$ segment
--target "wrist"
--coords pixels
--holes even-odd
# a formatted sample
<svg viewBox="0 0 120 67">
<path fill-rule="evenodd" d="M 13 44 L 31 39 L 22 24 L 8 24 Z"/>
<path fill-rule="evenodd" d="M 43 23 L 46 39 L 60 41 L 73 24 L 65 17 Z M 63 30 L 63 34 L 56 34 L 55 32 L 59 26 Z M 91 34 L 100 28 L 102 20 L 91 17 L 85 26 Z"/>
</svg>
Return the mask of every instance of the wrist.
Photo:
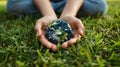
<svg viewBox="0 0 120 67">
<path fill-rule="evenodd" d="M 57 17 L 57 16 L 50 15 L 46 15 L 42 17 L 47 17 L 49 20 L 49 18 L 55 20 L 59 19 Z"/>
<path fill-rule="evenodd" d="M 71 12 L 67 11 L 69 12 L 62 13 L 60 17 L 60 18 L 63 17 L 76 17 L 77 12 Z"/>
<path fill-rule="evenodd" d="M 68 15 L 63 15 L 62 17 L 61 15 L 59 19 L 67 18 L 71 17 L 75 17 L 76 16 Z"/>
</svg>

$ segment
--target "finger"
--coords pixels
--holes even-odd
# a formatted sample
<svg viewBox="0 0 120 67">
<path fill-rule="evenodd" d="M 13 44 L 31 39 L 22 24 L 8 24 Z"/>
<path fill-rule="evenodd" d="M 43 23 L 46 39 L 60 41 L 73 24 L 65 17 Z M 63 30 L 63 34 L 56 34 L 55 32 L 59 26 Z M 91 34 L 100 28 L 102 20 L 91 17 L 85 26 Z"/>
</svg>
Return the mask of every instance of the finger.
<svg viewBox="0 0 120 67">
<path fill-rule="evenodd" d="M 83 35 L 84 29 L 84 25 L 83 25 L 81 20 L 78 19 L 75 23 L 75 26 L 77 26 L 78 31 L 80 35 Z"/>
<path fill-rule="evenodd" d="M 62 44 L 62 48 L 65 49 L 69 46 L 70 46 L 77 42 L 77 40 L 79 40 L 81 36 L 79 35 L 74 35 L 74 37 L 67 41 Z"/>
<path fill-rule="evenodd" d="M 34 31 L 35 29 L 36 34 L 38 32 L 41 32 L 43 24 L 42 25 L 42 20 L 37 20 L 35 26 Z"/>
<path fill-rule="evenodd" d="M 38 20 L 35 25 L 34 31 L 35 30 L 37 36 L 41 35 L 42 33 L 42 28 L 43 24 L 42 26 L 42 21 Z"/>
<path fill-rule="evenodd" d="M 57 50 L 57 46 L 56 45 L 52 45 L 51 51 L 52 50 L 54 52 L 58 51 Z"/>
<path fill-rule="evenodd" d="M 42 33 L 42 31 L 40 30 L 36 33 L 36 37 L 39 39 L 41 37 Z"/>
<path fill-rule="evenodd" d="M 78 39 L 79 41 L 79 35 L 73 35 L 75 36 L 68 41 L 68 46 L 70 46 L 77 42 Z"/>
<path fill-rule="evenodd" d="M 41 35 L 40 39 L 39 39 L 42 44 L 47 48 L 52 50 L 53 51 L 57 51 L 57 49 L 56 45 L 50 42 L 46 39 L 44 35 Z"/>
<path fill-rule="evenodd" d="M 66 42 L 65 42 L 60 46 L 64 49 L 66 49 L 68 45 L 68 44 L 67 40 Z"/>
</svg>

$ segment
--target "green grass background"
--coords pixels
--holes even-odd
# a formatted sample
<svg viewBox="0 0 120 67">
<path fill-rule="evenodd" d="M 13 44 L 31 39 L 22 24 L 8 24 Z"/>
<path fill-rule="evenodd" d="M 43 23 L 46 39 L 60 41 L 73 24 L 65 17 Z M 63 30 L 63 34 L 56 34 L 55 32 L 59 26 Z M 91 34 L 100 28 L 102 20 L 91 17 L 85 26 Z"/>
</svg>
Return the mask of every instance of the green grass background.
<svg viewBox="0 0 120 67">
<path fill-rule="evenodd" d="M 1 0 L 0 1 L 0 67 L 120 67 L 120 1 L 118 0 L 107 0 L 108 6 L 108 10 L 105 16 L 101 17 L 94 18 L 90 17 L 84 18 L 79 18 L 82 20 L 86 30 L 83 37 L 82 37 L 80 41 L 78 41 L 75 45 L 68 48 L 64 50 L 60 49 L 55 53 L 52 52 L 47 49 L 39 44 L 34 32 L 34 27 L 35 21 L 40 17 L 33 18 L 27 17 L 15 19 L 9 15 L 6 11 L 5 6 L 6 2 Z"/>
</svg>

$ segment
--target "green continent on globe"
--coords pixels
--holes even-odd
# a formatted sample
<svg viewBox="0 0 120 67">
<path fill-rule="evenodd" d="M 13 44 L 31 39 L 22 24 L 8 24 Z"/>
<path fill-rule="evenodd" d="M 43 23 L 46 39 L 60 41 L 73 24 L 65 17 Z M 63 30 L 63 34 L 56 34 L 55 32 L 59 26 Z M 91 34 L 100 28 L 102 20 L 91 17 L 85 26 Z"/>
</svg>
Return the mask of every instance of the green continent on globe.
<svg viewBox="0 0 120 67">
<path fill-rule="evenodd" d="M 66 41 L 70 39 L 72 37 L 72 33 L 70 25 L 66 22 L 62 20 L 55 20 L 47 26 L 45 30 L 45 35 L 48 40 L 53 43 L 57 45 L 58 43 L 61 44 Z"/>
</svg>

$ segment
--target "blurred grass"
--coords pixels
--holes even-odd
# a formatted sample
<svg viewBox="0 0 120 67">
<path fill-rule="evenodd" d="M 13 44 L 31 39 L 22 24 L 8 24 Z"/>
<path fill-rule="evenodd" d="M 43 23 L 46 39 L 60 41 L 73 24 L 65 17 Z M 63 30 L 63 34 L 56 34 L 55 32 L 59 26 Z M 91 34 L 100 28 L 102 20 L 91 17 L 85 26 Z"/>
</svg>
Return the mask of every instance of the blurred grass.
<svg viewBox="0 0 120 67">
<path fill-rule="evenodd" d="M 44 46 L 39 45 L 38 41 L 33 30 L 34 28 L 35 21 L 39 18 L 38 17 L 34 18 L 34 19 L 27 16 L 23 18 L 20 18 L 16 19 L 12 17 L 6 12 L 5 5 L 6 4 L 4 1 L 0 1 L 0 67 L 120 67 L 120 23 L 120 9 L 119 11 L 120 5 L 120 1 L 110 1 L 111 0 L 107 1 L 108 3 L 108 7 L 109 5 L 108 11 L 106 15 L 102 17 L 92 18 L 93 17 L 81 18 L 82 21 L 85 26 L 86 30 L 83 37 L 82 37 L 80 41 L 78 41 L 75 45 L 70 47 L 65 50 L 60 49 L 58 52 L 54 53 L 43 47 Z"/>
</svg>

